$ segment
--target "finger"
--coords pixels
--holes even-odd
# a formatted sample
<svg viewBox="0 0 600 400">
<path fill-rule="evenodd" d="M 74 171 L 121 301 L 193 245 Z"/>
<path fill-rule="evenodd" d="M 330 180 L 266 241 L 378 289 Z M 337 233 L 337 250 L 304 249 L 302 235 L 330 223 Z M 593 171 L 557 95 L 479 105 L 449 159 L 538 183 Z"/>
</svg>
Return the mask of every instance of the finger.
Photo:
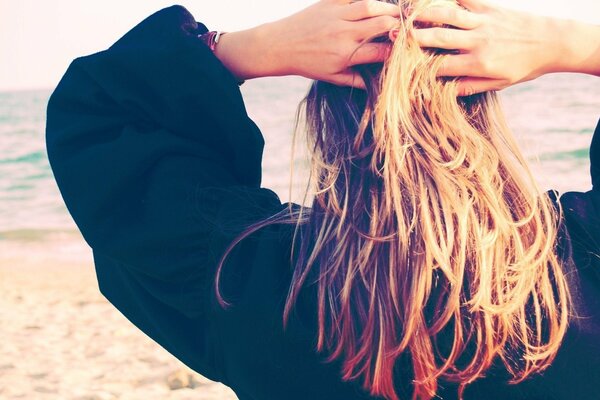
<svg viewBox="0 0 600 400">
<path fill-rule="evenodd" d="M 378 63 L 384 62 L 388 58 L 391 53 L 392 49 L 392 45 L 387 43 L 367 43 L 360 46 L 353 54 L 350 59 L 350 66 L 363 64 Z"/>
<path fill-rule="evenodd" d="M 458 79 L 457 92 L 457 96 L 461 97 L 468 96 L 485 92 L 501 90 L 507 86 L 506 80 L 497 79 L 477 78 L 464 78 L 459 80 Z"/>
<path fill-rule="evenodd" d="M 457 29 L 441 28 L 428 28 L 424 29 L 416 29 L 414 32 L 415 38 L 421 47 L 434 48 L 453 50 L 469 50 L 473 48 L 476 43 L 472 36 L 471 32 Z"/>
<path fill-rule="evenodd" d="M 356 32 L 359 40 L 362 40 L 366 38 L 370 38 L 384 34 L 388 34 L 392 30 L 398 28 L 399 24 L 399 19 L 389 16 L 380 16 L 363 20 L 358 22 L 354 22 Z"/>
<path fill-rule="evenodd" d="M 466 10 L 447 7 L 433 7 L 425 10 L 416 16 L 416 21 L 435 24 L 443 24 L 452 26 L 463 29 L 474 29 L 481 25 L 482 19 L 479 15 Z"/>
<path fill-rule="evenodd" d="M 339 86 L 349 87 L 353 87 L 365 90 L 366 86 L 364 81 L 359 73 L 347 71 L 349 72 L 343 72 L 335 75 L 331 77 L 328 81 L 333 84 Z"/>
<path fill-rule="evenodd" d="M 347 5 L 343 5 L 343 11 L 342 18 L 349 21 L 356 21 L 369 18 L 381 16 L 389 16 L 399 18 L 401 14 L 400 6 L 381 1 L 373 0 L 360 0 Z"/>
<path fill-rule="evenodd" d="M 438 70 L 437 75 L 440 77 L 475 76 L 479 76 L 476 72 L 472 56 L 467 54 L 461 54 L 459 55 L 449 55 L 445 56 Z"/>
<path fill-rule="evenodd" d="M 502 71 L 496 71 L 484 62 L 481 59 L 470 54 L 459 54 L 457 55 L 445 55 L 436 74 L 441 77 L 459 77 L 457 76 L 475 78 L 498 79 L 502 77 Z"/>
</svg>

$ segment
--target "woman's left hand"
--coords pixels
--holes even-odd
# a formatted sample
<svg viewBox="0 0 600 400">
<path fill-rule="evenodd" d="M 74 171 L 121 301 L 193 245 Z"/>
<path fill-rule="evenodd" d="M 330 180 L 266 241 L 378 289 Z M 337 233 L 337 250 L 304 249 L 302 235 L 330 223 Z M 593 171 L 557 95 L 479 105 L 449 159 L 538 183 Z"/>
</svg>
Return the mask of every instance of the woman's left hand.
<svg viewBox="0 0 600 400">
<path fill-rule="evenodd" d="M 447 55 L 438 72 L 441 77 L 461 77 L 458 81 L 458 91 L 460 96 L 502 89 L 514 84 L 534 79 L 542 75 L 553 72 L 576 72 L 600 75 L 600 28 L 578 22 L 534 15 L 500 7 L 483 0 L 457 0 L 465 9 L 442 7 L 430 8 L 415 18 L 421 22 L 451 26 L 458 29 L 437 27 L 415 30 L 416 39 L 422 47 L 457 50 L 459 54 Z"/>
<path fill-rule="evenodd" d="M 389 3 L 373 0 L 362 0 L 351 2 L 347 0 L 322 0 L 297 13 L 277 21 L 244 31 L 228 33 L 222 37 L 215 54 L 238 79 L 243 80 L 266 76 L 299 75 L 312 79 L 321 80 L 342 86 L 365 87 L 360 75 L 350 69 L 353 65 L 383 62 L 390 53 L 391 43 L 362 43 L 369 39 L 386 34 L 399 25 L 400 7 Z"/>
</svg>

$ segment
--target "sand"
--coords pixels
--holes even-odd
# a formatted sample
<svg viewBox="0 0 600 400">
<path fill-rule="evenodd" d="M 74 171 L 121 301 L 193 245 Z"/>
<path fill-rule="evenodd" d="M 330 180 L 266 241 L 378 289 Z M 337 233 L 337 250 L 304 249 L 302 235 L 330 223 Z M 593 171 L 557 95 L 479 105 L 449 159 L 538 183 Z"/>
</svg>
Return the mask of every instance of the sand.
<svg viewBox="0 0 600 400">
<path fill-rule="evenodd" d="M 127 399 L 151 400 L 156 399 L 233 400 L 237 399 L 231 390 L 220 384 L 214 383 L 194 373 L 140 331 L 125 318 L 99 293 L 89 249 L 81 247 L 81 242 L 69 243 L 64 242 L 0 244 L 0 400 L 16 399 L 39 400 L 52 399 L 98 400 Z"/>
</svg>

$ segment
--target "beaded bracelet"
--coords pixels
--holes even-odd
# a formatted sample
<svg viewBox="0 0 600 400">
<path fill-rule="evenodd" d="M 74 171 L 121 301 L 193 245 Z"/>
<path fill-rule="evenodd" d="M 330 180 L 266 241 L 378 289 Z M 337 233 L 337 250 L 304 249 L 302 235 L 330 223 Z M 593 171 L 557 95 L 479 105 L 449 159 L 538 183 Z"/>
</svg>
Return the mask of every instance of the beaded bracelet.
<svg viewBox="0 0 600 400">
<path fill-rule="evenodd" d="M 198 35 L 198 37 L 202 42 L 208 46 L 210 50 L 214 53 L 217 45 L 221 37 L 228 32 L 214 31 L 210 31 L 203 34 Z M 238 85 L 242 85 L 245 81 L 238 81 Z"/>
</svg>

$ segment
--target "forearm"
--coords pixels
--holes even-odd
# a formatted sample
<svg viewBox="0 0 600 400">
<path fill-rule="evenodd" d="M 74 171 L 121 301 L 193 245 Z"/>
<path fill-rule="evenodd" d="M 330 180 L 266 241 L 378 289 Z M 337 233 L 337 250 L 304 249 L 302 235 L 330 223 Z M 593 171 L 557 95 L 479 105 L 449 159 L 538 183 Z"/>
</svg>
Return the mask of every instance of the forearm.
<svg viewBox="0 0 600 400">
<path fill-rule="evenodd" d="M 265 24 L 247 30 L 228 33 L 222 36 L 215 50 L 215 54 L 236 78 L 241 81 L 261 77 L 286 75 L 287 73 L 281 62 L 283 55 L 278 51 L 270 33 L 273 29 L 273 24 Z"/>
<path fill-rule="evenodd" d="M 554 61 L 549 67 L 548 72 L 571 72 L 582 73 L 600 76 L 600 26 L 596 26 L 575 21 L 554 19 L 548 18 L 548 31 L 554 34 L 556 38 L 555 54 Z"/>
<path fill-rule="evenodd" d="M 307 8 L 283 19 L 243 31 L 228 33 L 222 36 L 216 48 L 215 53 L 222 63 L 240 80 L 269 76 L 297 75 L 312 79 L 321 80 L 342 86 L 365 87 L 362 78 L 350 68 L 355 65 L 383 62 L 389 53 L 391 47 L 389 43 L 363 43 L 373 37 L 388 33 L 392 29 L 397 27 L 401 9 L 396 5 L 384 2 L 355 2 L 344 4 L 324 0 L 315 3 Z"/>
</svg>

